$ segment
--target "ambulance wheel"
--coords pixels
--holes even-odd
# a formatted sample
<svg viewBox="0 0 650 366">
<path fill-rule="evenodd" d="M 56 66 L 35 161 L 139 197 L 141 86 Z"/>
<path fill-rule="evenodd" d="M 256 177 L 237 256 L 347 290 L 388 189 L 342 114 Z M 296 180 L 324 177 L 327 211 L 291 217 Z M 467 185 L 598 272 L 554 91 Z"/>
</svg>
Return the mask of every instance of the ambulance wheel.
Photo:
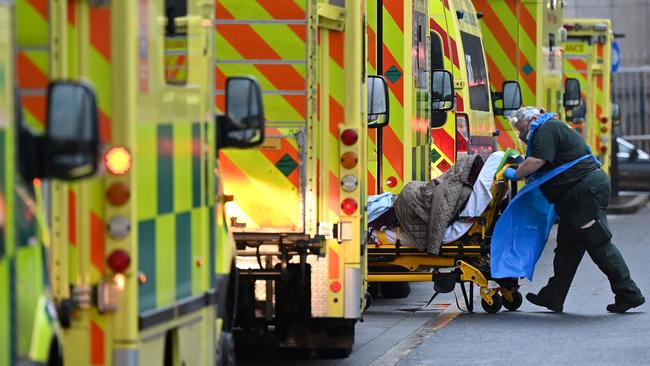
<svg viewBox="0 0 650 366">
<path fill-rule="evenodd" d="M 315 353 L 319 358 L 328 359 L 339 359 L 346 358 L 350 355 L 352 351 L 352 347 L 347 347 L 345 348 L 319 348 L 315 349 Z"/>
<path fill-rule="evenodd" d="M 235 366 L 236 362 L 235 349 L 235 343 L 233 333 L 229 332 L 222 331 L 220 336 L 219 349 L 217 352 L 217 366 Z"/>
<path fill-rule="evenodd" d="M 367 290 L 370 295 L 375 298 L 379 297 L 379 292 L 380 288 L 379 283 L 370 283 L 368 284 L 368 288 Z"/>
<path fill-rule="evenodd" d="M 372 304 L 373 300 L 373 296 L 369 293 L 371 292 L 366 292 L 365 300 L 365 304 L 364 311 L 368 309 Z"/>
<path fill-rule="evenodd" d="M 517 290 L 516 290 L 512 292 L 512 297 L 513 301 L 511 302 L 507 301 L 507 300 L 504 296 L 503 298 L 503 307 L 510 311 L 516 311 L 522 305 L 523 301 L 523 297 L 521 293 Z"/>
<path fill-rule="evenodd" d="M 495 293 L 492 298 L 493 302 L 491 306 L 483 299 L 481 299 L 481 305 L 484 310 L 488 313 L 496 313 L 501 309 L 502 305 L 502 299 L 500 295 Z"/>
<path fill-rule="evenodd" d="M 396 299 L 401 298 L 405 298 L 409 296 L 411 290 L 409 282 L 383 282 L 381 285 L 381 290 L 383 297 Z"/>
</svg>

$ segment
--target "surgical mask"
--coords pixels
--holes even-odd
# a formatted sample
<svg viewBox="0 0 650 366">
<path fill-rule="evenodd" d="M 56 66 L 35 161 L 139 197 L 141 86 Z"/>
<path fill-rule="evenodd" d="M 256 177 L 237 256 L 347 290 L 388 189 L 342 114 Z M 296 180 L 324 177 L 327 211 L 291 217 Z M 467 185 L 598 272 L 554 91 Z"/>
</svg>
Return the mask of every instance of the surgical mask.
<svg viewBox="0 0 650 366">
<path fill-rule="evenodd" d="M 526 130 L 523 130 L 519 132 L 519 138 L 523 143 L 527 144 L 528 142 L 528 134 Z"/>
</svg>

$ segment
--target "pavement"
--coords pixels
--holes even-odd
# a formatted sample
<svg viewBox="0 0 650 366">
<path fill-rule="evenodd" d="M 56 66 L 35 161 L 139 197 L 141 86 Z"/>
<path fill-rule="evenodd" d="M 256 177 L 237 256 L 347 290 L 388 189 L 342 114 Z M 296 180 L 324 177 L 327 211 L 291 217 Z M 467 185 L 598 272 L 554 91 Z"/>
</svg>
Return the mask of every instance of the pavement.
<svg viewBox="0 0 650 366">
<path fill-rule="evenodd" d="M 496 314 L 488 314 L 483 311 L 476 295 L 475 313 L 468 313 L 457 308 L 454 293 L 440 295 L 430 307 L 423 308 L 431 295 L 432 284 L 428 283 L 412 283 L 412 294 L 406 299 L 376 299 L 365 314 L 363 323 L 358 323 L 355 347 L 350 357 L 342 360 L 319 360 L 312 356 L 304 357 L 287 356 L 273 346 L 272 337 L 248 345 L 238 344 L 238 364 L 327 365 L 370 365 L 377 366 L 400 365 L 572 365 L 650 365 L 650 305 L 646 304 L 625 314 L 610 314 L 604 308 L 614 300 L 608 282 L 589 257 L 585 256 L 577 273 L 562 314 L 554 314 L 525 301 L 519 311 L 511 312 L 503 310 Z M 614 236 L 613 240 L 625 257 L 633 278 L 647 297 L 650 293 L 650 275 L 646 270 L 650 256 L 650 207 L 644 206 L 636 213 L 624 215 L 609 215 L 609 222 Z M 551 275 L 555 234 L 554 230 L 538 264 L 533 282 L 522 281 L 522 293 L 538 291 Z M 462 295 L 456 290 L 459 300 Z"/>
<path fill-rule="evenodd" d="M 635 213 L 641 209 L 646 206 L 650 198 L 650 196 L 646 194 L 635 194 L 631 195 L 620 195 L 613 198 L 607 210 L 609 214 L 631 214 Z"/>
</svg>

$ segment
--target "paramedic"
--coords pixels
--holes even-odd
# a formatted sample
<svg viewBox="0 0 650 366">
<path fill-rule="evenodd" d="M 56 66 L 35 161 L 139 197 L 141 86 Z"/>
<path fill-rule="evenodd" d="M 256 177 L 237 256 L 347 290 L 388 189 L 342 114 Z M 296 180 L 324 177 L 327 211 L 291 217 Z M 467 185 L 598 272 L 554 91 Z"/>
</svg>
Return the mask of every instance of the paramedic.
<svg viewBox="0 0 650 366">
<path fill-rule="evenodd" d="M 615 296 L 615 302 L 606 307 L 609 312 L 621 313 L 645 303 L 643 295 L 630 276 L 629 270 L 620 252 L 610 241 L 611 235 L 607 222 L 606 210 L 610 200 L 610 187 L 609 178 L 594 158 L 586 158 L 559 174 L 540 186 L 542 193 L 549 202 L 555 205 L 556 212 L 559 217 L 559 222 L 554 260 L 554 274 L 538 294 L 528 293 L 526 297 L 533 304 L 544 307 L 555 312 L 561 312 L 571 283 L 581 260 L 586 251 L 594 262 L 607 277 Z M 510 168 L 504 173 L 507 179 L 516 180 L 528 177 L 539 170 L 540 174 L 562 165 L 576 160 L 590 153 L 589 149 L 579 134 L 566 124 L 554 118 L 541 123 L 530 133 L 531 125 L 541 114 L 540 109 L 526 107 L 518 110 L 511 119 L 514 127 L 519 133 L 520 138 L 529 145 L 526 159 L 517 170 Z"/>
</svg>

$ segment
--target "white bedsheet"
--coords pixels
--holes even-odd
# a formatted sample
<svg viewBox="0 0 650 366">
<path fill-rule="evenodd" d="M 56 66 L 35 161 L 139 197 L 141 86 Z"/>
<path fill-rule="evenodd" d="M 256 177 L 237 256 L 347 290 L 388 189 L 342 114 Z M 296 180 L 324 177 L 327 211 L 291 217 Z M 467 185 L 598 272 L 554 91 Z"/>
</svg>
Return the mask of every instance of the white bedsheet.
<svg viewBox="0 0 650 366">
<path fill-rule="evenodd" d="M 475 217 L 480 216 L 487 207 L 492 199 L 491 188 L 495 177 L 496 171 L 505 153 L 500 151 L 491 154 L 486 161 L 473 188 L 473 190 L 469 197 L 466 205 L 460 213 L 458 217 Z M 443 238 L 443 243 L 450 243 L 462 237 L 472 226 L 472 222 L 466 222 L 456 221 L 447 228 Z M 390 243 L 394 244 L 397 238 L 396 230 L 384 229 L 385 236 Z M 401 233 L 401 243 L 404 245 L 414 245 L 412 240 L 404 240 L 404 233 Z M 379 236 L 375 229 L 372 234 L 372 238 L 375 242 L 379 241 Z"/>
</svg>

